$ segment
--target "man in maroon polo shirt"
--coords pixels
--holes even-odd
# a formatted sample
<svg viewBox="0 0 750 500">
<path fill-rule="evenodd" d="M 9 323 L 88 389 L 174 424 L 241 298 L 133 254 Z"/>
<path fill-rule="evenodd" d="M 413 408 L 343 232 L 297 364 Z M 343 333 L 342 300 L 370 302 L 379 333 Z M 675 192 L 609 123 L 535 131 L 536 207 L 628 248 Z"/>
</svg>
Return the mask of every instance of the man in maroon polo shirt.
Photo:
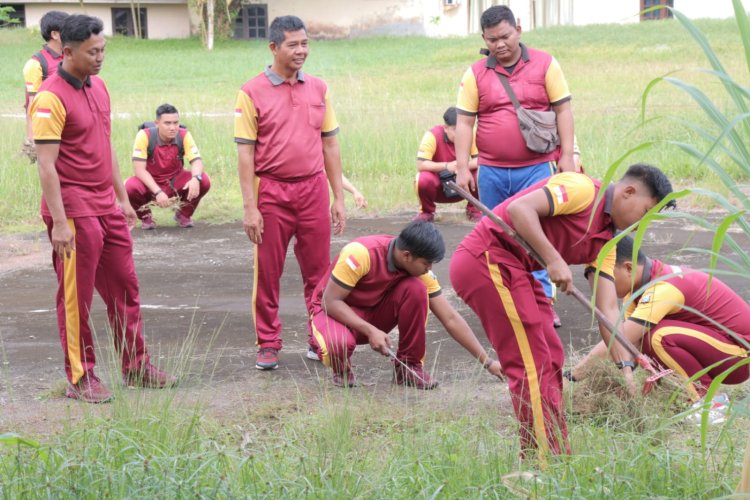
<svg viewBox="0 0 750 500">
<path fill-rule="evenodd" d="M 95 358 L 94 343 L 89 321 L 94 289 L 98 291 L 106 305 L 117 351 L 121 354 L 123 378 L 127 384 L 159 388 L 174 384 L 175 379 L 151 364 L 143 336 L 138 284 L 133 262 L 130 229 L 137 219 L 127 197 L 111 143 L 110 98 L 104 82 L 96 76 L 101 70 L 106 42 L 102 33 L 103 25 L 100 19 L 83 15 L 72 15 L 65 20 L 60 31 L 64 58 L 57 73 L 44 82 L 31 107 L 34 137 L 38 154 L 39 173 L 43 194 L 41 211 L 53 249 L 53 265 L 58 278 L 57 307 L 58 327 L 65 358 L 65 369 L 68 380 L 67 397 L 93 403 L 109 402 L 112 395 L 94 374 Z"/>
<path fill-rule="evenodd" d="M 526 188 L 555 173 L 578 170 L 574 156 L 574 123 L 571 105 L 572 97 L 560 65 L 556 59 L 548 53 L 528 47 L 521 42 L 521 30 L 512 11 L 507 6 L 497 5 L 484 10 L 480 21 L 487 57 L 477 61 L 469 67 L 462 78 L 457 99 L 458 117 L 456 129 L 457 183 L 465 188 L 475 187 L 475 182 L 469 171 L 467 160 L 475 123 L 479 169 L 476 184 L 480 199 L 485 205 L 492 208 Z M 528 148 L 522 135 L 514 105 L 500 78 L 505 78 L 522 107 L 533 110 L 554 112 L 560 139 L 559 147 L 547 153 L 535 152 Z M 545 271 L 535 272 L 535 277 L 541 281 L 550 300 L 554 300 L 554 289 Z M 559 318 L 554 315 L 555 326 L 560 326 Z"/>
<path fill-rule="evenodd" d="M 148 203 L 152 201 L 162 208 L 170 207 L 176 197 L 179 201 L 180 207 L 175 211 L 174 218 L 180 227 L 185 228 L 193 227 L 192 216 L 201 200 L 210 189 L 210 178 L 205 172 L 199 150 L 190 131 L 180 125 L 179 111 L 173 106 L 165 103 L 156 108 L 156 119 L 152 127 L 145 127 L 138 131 L 134 143 L 132 159 L 135 175 L 124 182 L 131 205 L 136 211 L 143 230 L 153 230 L 156 226 Z M 185 169 L 183 163 L 185 159 L 190 166 L 190 170 Z"/>
<path fill-rule="evenodd" d="M 344 247 L 324 278 L 315 289 L 313 301 L 313 313 L 310 320 L 315 350 L 322 362 L 333 369 L 333 381 L 335 385 L 349 387 L 357 385 L 350 359 L 357 344 L 369 344 L 373 350 L 387 356 L 392 345 L 387 332 L 398 326 L 399 342 L 394 363 L 396 383 L 426 390 L 432 389 L 439 384 L 424 369 L 423 359 L 427 348 L 425 331 L 428 309 L 433 312 L 451 336 L 465 348 L 495 376 L 503 377 L 499 362 L 491 360 L 465 321 L 455 310 L 441 293 L 440 285 L 431 270 L 432 264 L 443 259 L 445 247 L 442 235 L 432 223 L 414 220 L 402 230 L 398 237 L 386 235 L 368 236 L 356 239 Z"/>
<path fill-rule="evenodd" d="M 416 180 L 417 193 L 420 203 L 420 213 L 413 219 L 433 222 L 435 215 L 436 203 L 454 203 L 464 201 L 458 194 L 447 196 L 444 192 L 440 175 L 456 173 L 456 156 L 454 144 L 457 115 L 456 107 L 449 107 L 443 115 L 444 125 L 437 125 L 425 133 L 420 144 L 417 159 L 417 168 L 418 172 Z M 466 210 L 466 215 L 469 220 L 475 222 L 481 219 L 481 213 L 467 201 Z M 471 158 L 468 165 L 473 175 L 476 179 L 477 153 L 476 144 L 472 142 Z M 473 196 L 478 197 L 478 192 L 472 191 Z"/>
<path fill-rule="evenodd" d="M 31 102 L 41 86 L 42 82 L 55 73 L 59 64 L 63 60 L 60 36 L 60 30 L 63 22 L 68 17 L 67 13 L 59 11 L 49 11 L 40 19 L 40 27 L 41 35 L 45 42 L 41 50 L 34 54 L 24 65 L 23 74 L 25 85 L 25 102 L 24 107 L 26 114 L 26 138 L 22 150 L 30 159 L 32 163 L 36 162 L 36 155 L 34 146 L 31 117 L 29 113 L 29 107 Z"/>
<path fill-rule="evenodd" d="M 235 139 L 238 151 L 238 168 L 244 204 L 244 230 L 254 245 L 254 272 L 252 310 L 259 350 L 255 367 L 264 371 L 278 368 L 278 354 L 282 346 L 281 332 L 282 328 L 278 313 L 280 281 L 289 243 L 293 236 L 296 240 L 294 249 L 303 277 L 305 304 L 309 315 L 313 289 L 321 280 L 330 262 L 331 221 L 337 235 L 343 232 L 345 223 L 340 154 L 336 135 L 339 129 L 324 81 L 301 71 L 308 54 L 308 40 L 304 23 L 296 16 L 281 16 L 272 21 L 269 36 L 273 62 L 265 71 L 244 84 L 238 94 L 235 109 Z M 329 182 L 334 196 L 329 213 Z"/>
<path fill-rule="evenodd" d="M 552 324 L 552 309 L 540 283 L 529 273 L 542 268 L 520 245 L 486 216 L 461 243 L 451 259 L 450 275 L 455 291 L 478 315 L 489 339 L 497 353 L 507 376 L 515 412 L 519 421 L 522 450 L 538 447 L 541 456 L 570 452 L 562 404 L 562 367 L 564 359 L 563 347 Z M 513 228 L 544 260 L 551 280 L 565 292 L 573 281 L 569 265 L 596 262 L 599 252 L 614 235 L 615 230 L 623 230 L 636 223 L 673 189 L 664 174 L 653 166 L 637 164 L 630 167 L 620 181 L 605 188 L 598 182 L 581 173 L 565 172 L 541 181 L 495 207 L 492 211 Z M 596 304 L 613 323 L 618 314 L 617 299 L 612 276 L 615 257 L 613 248 L 601 266 L 597 287 Z M 613 355 L 618 359 L 628 359 L 620 345 L 613 347 Z M 600 325 L 602 336 L 609 341 L 609 333 Z"/>
</svg>

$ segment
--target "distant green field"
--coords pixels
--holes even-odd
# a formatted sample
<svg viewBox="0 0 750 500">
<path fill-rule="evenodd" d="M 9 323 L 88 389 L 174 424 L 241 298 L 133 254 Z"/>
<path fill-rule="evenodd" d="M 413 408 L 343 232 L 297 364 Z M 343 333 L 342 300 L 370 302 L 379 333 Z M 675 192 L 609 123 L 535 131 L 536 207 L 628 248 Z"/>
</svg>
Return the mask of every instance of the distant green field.
<svg viewBox="0 0 750 500">
<path fill-rule="evenodd" d="M 379 38 L 333 41 L 313 41 L 305 70 L 327 79 L 341 127 L 340 140 L 345 172 L 370 200 L 369 213 L 416 210 L 413 179 L 417 146 L 424 130 L 440 122 L 443 110 L 454 103 L 460 78 L 470 63 L 478 58 L 482 41 L 478 35 L 468 38 L 431 39 L 417 38 Z M 265 42 L 220 41 L 211 53 L 203 48 L 198 39 L 155 41 L 114 38 L 109 43 L 102 77 L 108 82 L 116 115 L 113 136 L 124 177 L 130 175 L 130 151 L 137 124 L 151 117 L 156 106 L 167 101 L 177 106 L 196 138 L 214 185 L 196 217 L 218 223 L 241 218 L 241 195 L 238 187 L 231 113 L 238 88 L 272 60 Z M 697 83 L 709 94 L 719 90 L 716 82 L 692 69 L 708 66 L 703 56 L 683 28 L 672 21 L 621 26 L 567 27 L 525 32 L 522 39 L 531 46 L 549 51 L 559 59 L 572 89 L 577 134 L 588 173 L 598 175 L 633 146 L 647 140 L 692 138 L 667 118 L 640 125 L 640 96 L 650 80 L 676 70 L 680 78 Z M 0 63 L 0 153 L 4 159 L 0 181 L 0 230 L 24 230 L 36 225 L 40 190 L 34 169 L 16 154 L 23 137 L 22 106 L 23 83 L 20 71 L 25 61 L 42 43 L 38 33 L 19 29 L 0 30 L 3 53 Z M 707 170 L 693 168 L 695 162 L 663 144 L 631 158 L 657 164 L 668 171 L 677 184 L 716 187 Z M 736 25 L 730 21 L 697 22 L 737 81 L 747 81 Z M 649 99 L 648 117 L 670 115 L 700 119 L 700 111 L 682 94 L 662 83 Z"/>
</svg>

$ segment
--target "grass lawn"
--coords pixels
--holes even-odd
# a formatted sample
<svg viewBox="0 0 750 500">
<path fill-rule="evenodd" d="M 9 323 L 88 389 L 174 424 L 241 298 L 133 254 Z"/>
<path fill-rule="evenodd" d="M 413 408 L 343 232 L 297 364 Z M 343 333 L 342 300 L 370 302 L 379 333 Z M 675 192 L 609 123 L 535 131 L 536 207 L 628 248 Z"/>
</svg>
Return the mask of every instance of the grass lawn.
<svg viewBox="0 0 750 500">
<path fill-rule="evenodd" d="M 416 211 L 417 204 L 413 188 L 417 147 L 424 131 L 440 122 L 444 109 L 455 103 L 458 84 L 465 69 L 478 58 L 482 40 L 477 36 L 469 38 L 433 39 L 411 38 L 381 38 L 312 42 L 306 70 L 327 80 L 341 126 L 340 141 L 345 172 L 370 200 L 369 215 L 391 211 Z M 587 171 L 596 176 L 632 147 L 646 140 L 658 141 L 653 148 L 634 155 L 626 162 L 647 161 L 664 168 L 678 185 L 718 186 L 709 173 L 672 147 L 658 143 L 665 138 L 691 140 L 689 133 L 667 117 L 699 117 L 700 110 L 682 94 L 662 83 L 650 97 L 647 117 L 664 117 L 640 126 L 640 96 L 650 80 L 676 70 L 681 78 L 698 83 L 710 94 L 720 95 L 718 83 L 693 69 L 708 66 L 702 54 L 683 28 L 673 21 L 622 26 L 566 27 L 524 33 L 523 39 L 528 45 L 550 51 L 560 60 L 572 90 L 577 135 Z M 231 113 L 238 88 L 272 60 L 265 42 L 221 41 L 212 53 L 202 49 L 199 40 L 141 41 L 117 37 L 109 41 L 103 76 L 109 87 L 116 117 L 113 123 L 113 138 L 124 177 L 131 174 L 130 155 L 137 124 L 151 118 L 156 106 L 167 101 L 177 106 L 195 136 L 213 183 L 211 194 L 204 201 L 196 217 L 216 222 L 240 219 L 241 199 L 236 172 L 236 154 Z M 3 55 L 0 61 L 0 152 L 4 160 L 0 185 L 0 231 L 40 228 L 37 215 L 40 190 L 34 168 L 16 154 L 23 139 L 21 67 L 40 44 L 40 35 L 23 30 L 0 30 Z M 747 79 L 736 26 L 732 21 L 707 21 L 698 23 L 738 82 Z"/>
</svg>

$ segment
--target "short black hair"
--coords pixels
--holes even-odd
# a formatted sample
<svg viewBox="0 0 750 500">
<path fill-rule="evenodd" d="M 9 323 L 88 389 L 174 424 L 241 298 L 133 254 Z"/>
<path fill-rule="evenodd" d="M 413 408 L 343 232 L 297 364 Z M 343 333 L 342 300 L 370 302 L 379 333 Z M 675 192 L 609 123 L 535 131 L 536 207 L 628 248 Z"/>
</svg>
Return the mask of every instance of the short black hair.
<svg viewBox="0 0 750 500">
<path fill-rule="evenodd" d="M 63 22 L 70 15 L 64 12 L 52 10 L 48 12 L 41 18 L 40 22 L 41 36 L 47 43 L 52 39 L 51 35 L 53 31 L 61 32 Z"/>
<path fill-rule="evenodd" d="M 516 24 L 515 16 L 509 7 L 502 5 L 496 5 L 485 10 L 482 14 L 480 20 L 480 24 L 483 34 L 485 29 L 493 27 L 498 25 L 504 21 L 515 28 Z"/>
<path fill-rule="evenodd" d="M 285 39 L 285 32 L 292 32 L 302 30 L 306 30 L 304 23 L 299 17 L 290 15 L 286 16 L 280 16 L 275 18 L 272 22 L 269 29 L 269 41 L 278 46 L 282 44 Z"/>
<path fill-rule="evenodd" d="M 170 104 L 166 103 L 160 105 L 156 110 L 156 118 L 158 119 L 164 114 L 179 114 L 177 108 Z"/>
<path fill-rule="evenodd" d="M 87 40 L 93 35 L 97 35 L 103 31 L 103 24 L 100 18 L 90 16 L 77 14 L 68 16 L 63 23 L 60 31 L 62 46 L 68 46 L 72 44 L 79 44 Z"/>
<path fill-rule="evenodd" d="M 450 107 L 444 112 L 443 118 L 445 125 L 450 126 L 456 126 L 457 122 L 457 107 Z"/>
<path fill-rule="evenodd" d="M 444 258 L 445 252 L 445 244 L 442 235 L 433 223 L 422 221 L 411 221 L 400 233 L 395 242 L 396 249 L 408 251 L 415 257 L 419 258 L 423 258 L 433 263 L 438 262 Z"/>
<path fill-rule="evenodd" d="M 626 236 L 619 240 L 616 246 L 616 264 L 621 265 L 627 261 L 632 261 L 634 242 L 633 238 L 630 236 Z M 647 257 L 644 252 L 643 253 L 639 247 L 637 254 L 636 262 L 639 264 L 645 263 Z"/>
<path fill-rule="evenodd" d="M 671 183 L 666 175 L 659 168 L 643 163 L 637 163 L 630 166 L 622 178 L 623 180 L 627 178 L 638 180 L 650 191 L 651 196 L 660 202 L 673 191 Z M 676 200 L 672 200 L 663 208 L 676 208 Z"/>
</svg>

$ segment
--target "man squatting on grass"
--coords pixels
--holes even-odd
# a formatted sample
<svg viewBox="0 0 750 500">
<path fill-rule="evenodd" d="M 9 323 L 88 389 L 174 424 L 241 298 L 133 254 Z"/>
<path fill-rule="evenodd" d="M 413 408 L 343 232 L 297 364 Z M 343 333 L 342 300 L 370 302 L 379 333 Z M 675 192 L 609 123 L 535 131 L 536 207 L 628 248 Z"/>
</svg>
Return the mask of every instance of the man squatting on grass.
<svg viewBox="0 0 750 500">
<path fill-rule="evenodd" d="M 445 247 L 442 235 L 432 223 L 414 220 L 402 230 L 398 237 L 386 235 L 375 235 L 358 238 L 345 246 L 315 290 L 313 297 L 313 310 L 311 325 L 315 350 L 322 362 L 333 369 L 333 384 L 340 386 L 352 387 L 357 384 L 350 360 L 357 344 L 369 344 L 373 350 L 387 356 L 392 346 L 388 333 L 398 325 L 399 343 L 394 367 L 396 383 L 426 390 L 432 389 L 439 384 L 424 368 L 423 360 L 426 352 L 426 325 L 428 309 L 432 311 L 451 336 L 466 349 L 495 376 L 503 378 L 500 362 L 491 360 L 464 319 L 459 315 L 442 294 L 438 280 L 431 270 L 432 265 L 444 257 Z"/>
<path fill-rule="evenodd" d="M 89 322 L 94 287 L 105 302 L 117 352 L 121 353 L 123 378 L 125 383 L 160 388 L 173 384 L 176 380 L 150 363 L 143 336 L 138 283 L 133 261 L 130 229 L 135 223 L 136 215 L 128 200 L 111 143 L 110 98 L 104 82 L 96 76 L 103 65 L 105 45 L 102 20 L 84 15 L 72 15 L 65 20 L 61 29 L 63 60 L 56 74 L 46 80 L 31 105 L 33 135 L 37 149 L 40 180 L 43 194 L 41 211 L 53 249 L 53 264 L 58 280 L 56 304 L 59 330 L 68 381 L 67 397 L 93 403 L 107 402 L 112 396 L 94 374 L 95 359 L 94 342 Z"/>
<path fill-rule="evenodd" d="M 435 219 L 436 203 L 454 203 L 464 201 L 462 197 L 457 194 L 451 197 L 445 195 L 443 189 L 441 175 L 448 174 L 455 174 L 456 170 L 455 136 L 457 116 L 457 108 L 449 107 L 443 115 L 443 125 L 437 125 L 425 132 L 421 141 L 417 155 L 417 163 L 416 190 L 420 205 L 420 212 L 413 219 L 431 222 Z M 478 151 L 474 139 L 470 153 L 469 167 L 475 182 L 477 173 L 477 159 Z M 482 215 L 470 202 L 466 202 L 466 217 L 473 222 L 480 220 Z M 478 198 L 479 195 L 475 188 L 470 194 Z"/>
<path fill-rule="evenodd" d="M 244 204 L 244 230 L 254 245 L 254 278 L 252 310 L 259 350 L 256 360 L 256 368 L 266 370 L 278 368 L 278 352 L 282 347 L 281 331 L 282 327 L 278 314 L 280 281 L 290 239 L 295 236 L 296 241 L 294 249 L 303 278 L 305 303 L 308 316 L 311 312 L 312 291 L 323 278 L 330 262 L 331 221 L 335 227 L 335 234 L 341 234 L 345 226 L 345 216 L 339 146 L 336 138 L 339 128 L 325 82 L 301 71 L 308 54 L 308 39 L 303 21 L 294 16 L 281 16 L 271 22 L 269 47 L 273 55 L 273 62 L 265 71 L 244 84 L 238 94 L 235 109 L 235 139 L 238 151 L 238 168 Z M 329 182 L 334 196 L 329 213 Z"/>
<path fill-rule="evenodd" d="M 531 448 L 538 448 L 540 455 L 570 453 L 562 397 L 563 346 L 552 324 L 552 307 L 541 285 L 530 273 L 542 268 L 519 244 L 488 218 L 484 217 L 458 247 L 451 260 L 450 275 L 454 290 L 477 314 L 506 374 L 515 412 L 519 421 L 522 453 Z M 512 227 L 544 260 L 551 280 L 565 292 L 572 284 L 570 265 L 596 262 L 598 253 L 617 230 L 624 230 L 637 222 L 673 189 L 663 172 L 652 166 L 637 164 L 630 167 L 620 181 L 604 188 L 600 182 L 580 173 L 565 172 L 543 180 L 510 198 L 492 210 Z M 600 268 L 596 297 L 596 305 L 614 322 L 619 312 L 613 276 L 615 253 L 613 248 Z M 612 352 L 616 362 L 629 359 L 619 348 Z M 603 338 L 609 341 L 609 335 L 601 324 Z M 603 188 L 603 197 L 597 202 L 597 197 Z M 632 373 L 626 368 L 626 376 L 632 378 Z"/>
<path fill-rule="evenodd" d="M 709 367 L 713 367 L 688 387 L 697 408 L 702 407 L 705 394 L 715 377 L 729 370 L 748 355 L 747 344 L 750 340 L 750 307 L 747 302 L 718 278 L 704 272 L 664 263 L 657 259 L 648 258 L 640 249 L 633 263 L 633 240 L 628 236 L 618 242 L 614 271 L 616 292 L 627 306 L 624 322 L 621 327 L 623 334 L 645 354 L 686 379 Z M 608 345 L 601 341 L 567 376 L 573 381 L 586 377 L 586 368 L 594 359 L 607 357 Z M 718 394 L 712 402 L 708 420 L 714 424 L 722 421 L 729 402 L 726 394 Z M 750 378 L 750 367 L 746 364 L 731 372 L 723 382 L 727 384 L 740 384 Z M 633 357 L 627 355 L 620 359 L 625 366 L 635 367 Z M 645 284 L 646 288 L 639 296 L 631 299 L 631 292 L 640 290 Z M 694 413 L 691 417 L 700 421 L 700 413 Z"/>
<path fill-rule="evenodd" d="M 181 228 L 193 227 L 192 217 L 201 199 L 210 189 L 210 180 L 204 169 L 200 153 L 190 131 L 181 127 L 178 110 L 170 104 L 163 104 L 156 109 L 156 118 L 153 127 L 145 127 L 137 132 L 133 149 L 132 160 L 135 175 L 126 180 L 125 185 L 130 202 L 135 210 L 144 230 L 150 230 L 156 227 L 148 204 L 153 201 L 160 207 L 165 208 L 171 205 L 173 197 L 178 196 L 180 205 L 173 216 Z M 183 168 L 183 153 L 191 167 L 190 171 Z"/>
</svg>

